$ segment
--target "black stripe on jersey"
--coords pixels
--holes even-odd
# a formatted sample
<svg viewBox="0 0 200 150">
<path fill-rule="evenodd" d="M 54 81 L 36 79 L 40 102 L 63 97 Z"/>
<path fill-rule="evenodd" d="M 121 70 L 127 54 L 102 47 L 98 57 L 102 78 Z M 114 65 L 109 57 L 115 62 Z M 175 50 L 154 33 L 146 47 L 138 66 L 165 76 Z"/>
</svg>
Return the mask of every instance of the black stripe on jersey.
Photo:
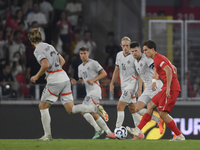
<svg viewBox="0 0 200 150">
<path fill-rule="evenodd" d="M 40 63 L 43 59 L 47 59 L 46 58 L 42 58 L 40 61 Z"/>
</svg>

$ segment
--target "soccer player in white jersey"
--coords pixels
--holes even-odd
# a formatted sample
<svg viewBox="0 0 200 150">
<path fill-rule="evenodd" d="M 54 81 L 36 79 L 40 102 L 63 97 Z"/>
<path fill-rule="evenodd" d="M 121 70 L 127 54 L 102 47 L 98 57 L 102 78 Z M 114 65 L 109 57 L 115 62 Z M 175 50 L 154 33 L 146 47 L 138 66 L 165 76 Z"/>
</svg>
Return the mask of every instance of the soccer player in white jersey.
<svg viewBox="0 0 200 150">
<path fill-rule="evenodd" d="M 162 81 L 158 78 L 156 79 L 156 83 L 157 87 L 156 90 L 152 90 L 152 79 L 154 75 L 154 63 L 153 59 L 145 57 L 147 56 L 141 52 L 141 50 L 140 46 L 138 42 L 132 42 L 130 45 L 131 51 L 134 58 L 136 59 L 135 64 L 135 65 L 137 72 L 144 83 L 144 90 L 142 94 L 142 84 L 141 86 L 139 85 L 140 89 L 139 87 L 137 94 L 138 98 L 139 96 L 136 107 L 136 113 L 137 111 L 140 115 L 144 115 L 146 113 L 146 109 L 143 109 L 151 100 L 155 95 L 161 91 L 161 88 L 163 85 Z M 162 134 L 164 130 L 163 125 L 164 121 L 158 117 L 154 115 L 153 114 L 151 119 L 157 122 L 160 130 L 160 134 Z M 130 128 L 128 127 L 127 127 L 128 129 Z"/>
<path fill-rule="evenodd" d="M 125 36 L 121 40 L 121 46 L 123 51 L 119 52 L 118 53 L 116 57 L 116 63 L 112 78 L 110 85 L 110 90 L 113 94 L 114 92 L 114 85 L 113 85 L 116 80 L 118 76 L 119 73 L 120 75 L 121 89 L 122 93 L 117 106 L 117 116 L 116 127 L 118 127 L 122 126 L 124 119 L 124 110 L 127 104 L 128 106 L 133 118 L 135 126 L 139 124 L 141 119 L 139 114 L 135 112 L 136 104 L 136 97 L 135 95 L 138 90 L 138 75 L 135 68 L 135 61 L 136 61 L 131 53 L 130 49 L 130 45 L 131 41 L 130 38 Z M 111 134 L 106 136 L 113 139 L 115 139 L 114 133 Z M 144 138 L 144 134 L 141 132 L 139 136 L 139 138 Z"/>
<path fill-rule="evenodd" d="M 99 105 L 99 100 L 103 98 L 101 98 L 101 94 L 102 94 L 100 85 L 99 80 L 102 79 L 107 76 L 107 74 L 100 64 L 96 61 L 92 59 L 89 59 L 89 51 L 87 47 L 84 46 L 79 48 L 79 52 L 81 60 L 82 60 L 82 64 L 79 65 L 78 70 L 79 81 L 81 81 L 81 83 L 85 84 L 87 94 L 82 104 L 94 106 L 95 105 Z M 83 117 L 93 126 L 95 130 L 95 134 L 93 138 L 91 139 L 97 139 L 104 131 L 108 134 L 110 134 L 112 133 L 105 122 L 106 121 L 108 121 L 108 115 L 104 110 L 104 115 L 105 121 L 96 113 L 82 113 Z M 71 83 L 73 84 L 77 84 L 77 82 L 75 79 L 71 79 Z"/>
<path fill-rule="evenodd" d="M 31 30 L 28 34 L 29 39 L 32 44 L 35 48 L 34 54 L 38 62 L 41 66 L 41 67 L 37 74 L 31 77 L 30 81 L 34 83 L 38 80 L 38 78 L 44 74 L 45 72 L 46 76 L 47 84 L 43 91 L 40 104 L 39 103 L 39 107 L 41 115 L 41 119 L 44 131 L 44 136 L 37 140 L 40 140 L 45 141 L 52 140 L 51 127 L 50 125 L 51 119 L 49 112 L 49 109 L 52 104 L 57 101 L 58 97 L 60 96 L 63 104 L 66 110 L 69 114 L 75 113 L 100 112 L 96 110 L 99 108 L 97 107 L 84 105 L 82 104 L 78 105 L 74 105 L 73 100 L 71 89 L 71 84 L 69 80 L 69 78 L 64 70 L 62 70 L 62 66 L 64 65 L 65 61 L 61 55 L 55 50 L 53 46 L 42 42 L 41 34 L 39 30 L 39 29 L 36 28 Z M 102 114 L 102 110 L 100 110 L 101 112 Z"/>
</svg>

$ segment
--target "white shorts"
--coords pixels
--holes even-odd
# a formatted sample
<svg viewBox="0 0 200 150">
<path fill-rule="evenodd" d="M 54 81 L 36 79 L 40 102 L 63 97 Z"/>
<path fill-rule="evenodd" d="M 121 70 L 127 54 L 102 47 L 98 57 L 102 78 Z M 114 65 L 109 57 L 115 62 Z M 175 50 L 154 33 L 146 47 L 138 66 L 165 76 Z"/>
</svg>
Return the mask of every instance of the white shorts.
<svg viewBox="0 0 200 150">
<path fill-rule="evenodd" d="M 52 104 L 57 101 L 59 96 L 60 96 L 61 102 L 62 100 L 63 106 L 66 103 L 73 101 L 73 98 L 71 89 L 71 85 L 70 81 L 64 81 L 66 82 L 56 83 L 48 83 L 45 87 L 42 94 L 41 101 Z"/>
<path fill-rule="evenodd" d="M 146 104 L 147 105 L 155 95 L 161 91 L 161 88 L 163 85 L 162 81 L 158 80 L 156 82 L 157 88 L 154 92 L 151 87 L 147 88 L 146 87 L 144 91 L 138 99 L 138 101 L 140 101 Z"/>
<path fill-rule="evenodd" d="M 94 96 L 86 96 L 84 99 L 82 104 L 88 105 L 92 106 L 99 105 L 99 101 L 100 97 Z"/>
<path fill-rule="evenodd" d="M 122 88 L 122 94 L 119 100 L 127 103 L 128 104 L 132 103 L 136 103 L 136 93 L 138 90 L 138 81 L 136 80 L 132 81 L 131 81 L 130 85 L 129 83 L 125 88 Z"/>
</svg>

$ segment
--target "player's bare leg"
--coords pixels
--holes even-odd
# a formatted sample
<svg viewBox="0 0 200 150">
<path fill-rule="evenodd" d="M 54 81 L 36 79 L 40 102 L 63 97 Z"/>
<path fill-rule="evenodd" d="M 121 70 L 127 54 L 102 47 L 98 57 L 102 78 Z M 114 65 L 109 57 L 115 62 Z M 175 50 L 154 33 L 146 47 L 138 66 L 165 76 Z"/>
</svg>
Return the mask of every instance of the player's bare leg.
<svg viewBox="0 0 200 150">
<path fill-rule="evenodd" d="M 168 112 L 163 111 L 159 111 L 159 114 L 163 120 L 166 124 L 168 128 L 169 128 L 175 133 L 176 137 L 171 140 L 173 141 L 180 141 L 185 140 L 185 138 L 180 131 L 176 125 L 172 117 L 168 115 Z"/>
<path fill-rule="evenodd" d="M 136 112 L 138 112 L 138 114 L 142 115 L 142 116 L 146 113 L 147 109 L 143 108 L 147 105 L 141 101 L 138 101 L 136 105 Z M 164 130 L 164 121 L 160 118 L 156 116 L 153 114 L 152 115 L 151 121 L 152 120 L 153 120 L 157 122 L 157 126 L 158 126 L 160 130 L 160 134 L 162 134 Z"/>
<path fill-rule="evenodd" d="M 128 105 L 128 106 L 133 118 L 135 126 L 136 128 L 138 126 L 141 120 L 140 116 L 136 111 L 136 103 L 132 103 Z M 144 139 L 144 135 L 141 130 L 140 133 L 138 137 L 134 137 L 133 139 L 135 140 L 136 139 Z"/>
<path fill-rule="evenodd" d="M 41 115 L 41 119 L 44 131 L 44 136 L 43 136 L 39 139 L 37 140 L 43 141 L 47 141 L 52 140 L 51 129 L 51 124 L 50 126 L 51 120 L 51 118 L 49 113 L 49 109 L 51 105 L 51 104 L 41 101 L 39 105 L 39 107 Z"/>
</svg>

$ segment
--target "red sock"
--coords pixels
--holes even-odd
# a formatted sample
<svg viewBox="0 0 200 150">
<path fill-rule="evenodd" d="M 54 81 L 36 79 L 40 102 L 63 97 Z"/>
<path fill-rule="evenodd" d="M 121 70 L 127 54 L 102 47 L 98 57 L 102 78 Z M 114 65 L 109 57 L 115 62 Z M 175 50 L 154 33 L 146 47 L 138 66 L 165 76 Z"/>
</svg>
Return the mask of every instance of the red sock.
<svg viewBox="0 0 200 150">
<path fill-rule="evenodd" d="M 151 116 L 147 113 L 146 112 L 142 118 L 142 120 L 141 120 L 139 125 L 137 126 L 141 131 L 142 129 L 147 123 L 148 122 L 151 120 Z"/>
<path fill-rule="evenodd" d="M 177 136 L 181 134 L 182 134 L 176 125 L 173 119 L 172 121 L 166 124 L 168 128 L 170 128 Z"/>
</svg>

